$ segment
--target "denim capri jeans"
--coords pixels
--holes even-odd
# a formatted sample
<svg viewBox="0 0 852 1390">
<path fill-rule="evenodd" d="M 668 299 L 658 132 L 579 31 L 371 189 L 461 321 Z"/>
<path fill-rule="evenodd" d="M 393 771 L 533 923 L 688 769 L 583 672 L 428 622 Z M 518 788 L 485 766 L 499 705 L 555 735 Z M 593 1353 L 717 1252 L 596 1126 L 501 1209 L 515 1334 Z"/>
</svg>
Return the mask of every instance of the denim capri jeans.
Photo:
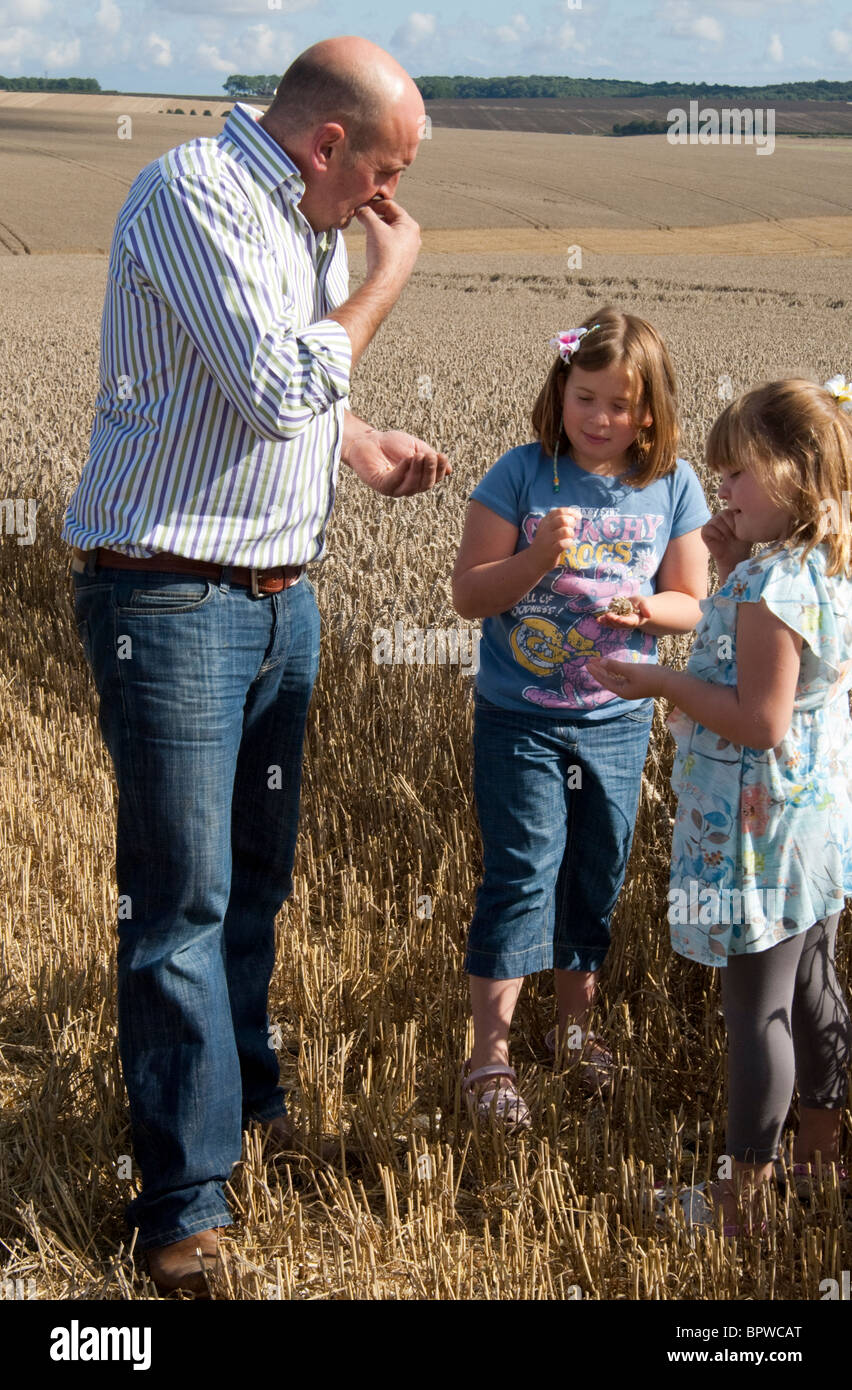
<svg viewBox="0 0 852 1390">
<path fill-rule="evenodd" d="M 557 716 L 499 708 L 476 692 L 474 716 L 474 790 L 483 846 L 484 872 L 469 933 L 464 969 L 470 975 L 495 979 L 519 978 L 551 967 L 586 972 L 601 968 L 610 945 L 610 920 L 624 880 L 633 834 L 654 708 L 652 699 L 611 719 L 575 723 Z"/>
</svg>

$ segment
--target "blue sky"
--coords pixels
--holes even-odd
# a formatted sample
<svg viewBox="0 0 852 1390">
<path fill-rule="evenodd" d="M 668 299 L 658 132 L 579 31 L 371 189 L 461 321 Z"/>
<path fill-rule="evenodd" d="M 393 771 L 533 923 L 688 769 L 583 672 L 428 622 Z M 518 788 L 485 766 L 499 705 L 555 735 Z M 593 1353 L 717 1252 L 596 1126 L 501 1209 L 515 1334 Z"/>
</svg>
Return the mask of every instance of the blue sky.
<svg viewBox="0 0 852 1390">
<path fill-rule="evenodd" d="M 229 72 L 281 73 L 301 50 L 321 38 L 354 31 L 384 46 L 414 75 L 437 73 L 505 74 L 551 73 L 628 78 L 759 83 L 777 79 L 852 78 L 852 18 L 847 0 L 465 0 L 460 10 L 442 0 L 415 0 L 418 10 L 393 0 L 185 0 L 0 0 L 0 74 L 95 76 L 106 89 L 216 95 Z"/>
</svg>

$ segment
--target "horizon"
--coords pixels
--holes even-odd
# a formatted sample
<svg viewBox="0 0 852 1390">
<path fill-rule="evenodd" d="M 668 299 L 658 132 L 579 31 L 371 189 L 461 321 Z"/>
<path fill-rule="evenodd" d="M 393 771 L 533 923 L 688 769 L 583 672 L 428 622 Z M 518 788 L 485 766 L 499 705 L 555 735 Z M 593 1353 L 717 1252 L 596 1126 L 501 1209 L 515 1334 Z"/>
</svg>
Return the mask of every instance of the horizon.
<svg viewBox="0 0 852 1390">
<path fill-rule="evenodd" d="M 516 0 L 503 0 L 459 14 L 444 8 L 401 14 L 385 0 L 380 0 L 358 31 L 389 51 L 412 75 L 503 77 L 561 76 L 653 82 L 726 84 L 739 87 L 801 81 L 848 81 L 852 76 L 852 26 L 841 0 L 577 0 L 539 0 L 534 9 L 519 13 Z M 342 4 L 320 8 L 311 0 L 141 0 L 100 0 L 93 18 L 91 4 L 70 0 L 60 9 L 59 0 L 0 0 L 0 67 L 7 78 L 30 76 L 56 80 L 69 70 L 96 76 L 103 90 L 121 94 L 226 99 L 223 83 L 233 73 L 283 73 L 297 54 L 321 38 L 347 32 L 354 21 Z"/>
<path fill-rule="evenodd" d="M 16 80 L 36 80 L 54 83 L 64 81 L 97 81 L 100 91 L 92 93 L 67 93 L 76 96 L 100 96 L 107 95 L 177 99 L 210 100 L 218 102 L 272 102 L 272 96 L 249 93 L 227 93 L 223 82 L 222 92 L 191 92 L 183 88 L 176 88 L 169 91 L 116 89 L 104 86 L 94 73 L 58 73 L 52 76 L 29 72 L 19 74 L 3 73 L 1 77 Z M 793 85 L 800 82 L 837 84 L 851 79 L 814 77 L 806 79 L 795 79 L 778 75 L 774 80 L 759 84 L 698 83 L 685 80 L 657 79 L 655 83 L 646 83 L 644 79 L 628 77 L 616 79 L 650 87 L 667 81 L 674 90 L 665 94 L 674 98 L 694 86 L 736 86 L 741 92 L 756 91 L 775 86 Z M 484 93 L 472 97 L 452 96 L 424 97 L 424 102 L 435 101 L 489 100 L 560 101 L 571 102 L 583 100 L 581 95 L 533 97 L 506 96 Z M 610 78 L 589 78 L 573 74 L 536 74 L 498 73 L 477 80 L 511 80 L 544 76 L 569 80 L 600 81 L 617 80 Z M 444 77 L 456 81 L 477 78 L 476 74 L 431 74 L 411 74 L 415 83 Z M 722 94 L 708 92 L 705 100 L 718 102 L 737 98 Z M 624 100 L 643 100 L 644 93 L 624 94 Z M 825 97 L 825 100 L 844 104 L 842 98 Z M 610 93 L 607 99 L 616 100 L 622 94 Z M 49 87 L 31 90 L 50 94 Z M 11 91 L 16 89 L 4 87 L 0 81 L 0 91 Z M 792 100 L 818 99 L 801 97 Z M 648 99 L 655 95 L 649 89 Z M 258 76 L 244 73 L 240 76 Z"/>
</svg>

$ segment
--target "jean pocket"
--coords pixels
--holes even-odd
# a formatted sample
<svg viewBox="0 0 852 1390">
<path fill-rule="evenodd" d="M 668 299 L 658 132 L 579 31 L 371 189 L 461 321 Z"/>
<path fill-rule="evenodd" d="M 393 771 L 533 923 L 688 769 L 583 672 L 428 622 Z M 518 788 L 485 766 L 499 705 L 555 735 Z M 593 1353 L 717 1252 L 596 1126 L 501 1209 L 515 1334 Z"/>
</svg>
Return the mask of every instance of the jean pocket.
<svg viewBox="0 0 852 1390">
<path fill-rule="evenodd" d="M 177 581 L 170 579 L 162 584 L 133 589 L 129 592 L 116 591 L 116 613 L 130 615 L 159 615 L 176 614 L 196 611 L 209 601 L 217 589 L 213 581 L 197 580 Z"/>
<path fill-rule="evenodd" d="M 626 711 L 623 717 L 634 722 L 650 725 L 653 719 L 654 711 L 654 702 L 652 700 L 645 703 L 638 708 L 633 710 Z"/>
</svg>

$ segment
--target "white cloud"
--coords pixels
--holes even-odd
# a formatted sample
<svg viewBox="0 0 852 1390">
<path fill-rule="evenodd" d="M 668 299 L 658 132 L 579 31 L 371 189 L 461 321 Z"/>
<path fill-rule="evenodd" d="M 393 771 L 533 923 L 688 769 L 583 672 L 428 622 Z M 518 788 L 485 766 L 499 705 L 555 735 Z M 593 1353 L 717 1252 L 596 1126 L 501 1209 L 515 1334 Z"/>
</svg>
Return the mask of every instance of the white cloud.
<svg viewBox="0 0 852 1390">
<path fill-rule="evenodd" d="M 230 43 L 224 53 L 218 46 L 208 43 L 200 44 L 196 51 L 201 67 L 228 74 L 239 72 L 283 73 L 294 56 L 292 34 L 280 32 L 276 33 L 267 25 L 259 24 L 248 28 L 242 38 Z"/>
<path fill-rule="evenodd" d="M 291 13 L 314 7 L 318 0 L 283 0 L 270 6 L 266 0 L 161 0 L 159 8 L 174 13 L 202 14 L 208 17 L 213 14 L 233 15 L 242 14 L 251 14 L 257 16 L 258 12 L 268 8 L 270 13 Z"/>
<path fill-rule="evenodd" d="M 784 62 L 784 50 L 782 41 L 779 34 L 775 33 L 771 35 L 768 47 L 768 56 L 773 62 L 780 63 Z"/>
<path fill-rule="evenodd" d="M 834 52 L 843 55 L 852 52 L 852 33 L 837 29 L 833 29 L 829 36 L 829 43 Z"/>
<path fill-rule="evenodd" d="M 398 28 L 393 37 L 391 43 L 405 47 L 414 47 L 435 35 L 436 27 L 436 19 L 434 14 L 418 12 L 411 12 L 403 25 Z"/>
<path fill-rule="evenodd" d="M 236 73 L 238 66 L 236 60 L 228 57 L 223 57 L 219 50 L 215 46 L 207 44 L 200 44 L 197 50 L 197 55 L 201 67 L 228 74 Z"/>
<path fill-rule="evenodd" d="M 4 60 L 4 64 L 18 65 L 25 50 L 32 47 L 33 37 L 32 32 L 22 27 L 18 27 L 5 38 L 0 38 L 0 59 Z"/>
<path fill-rule="evenodd" d="M 121 26 L 122 14 L 115 0 L 101 0 L 100 7 L 97 12 L 95 18 L 96 23 L 107 33 L 111 35 L 117 34 Z"/>
<path fill-rule="evenodd" d="M 79 38 L 63 42 L 57 42 L 46 51 L 43 62 L 46 69 L 61 68 L 68 67 L 75 64 L 79 61 L 81 50 L 81 44 Z"/>
<path fill-rule="evenodd" d="M 238 53 L 241 64 L 247 65 L 247 70 L 273 72 L 285 70 L 281 67 L 282 48 L 290 46 L 282 44 L 282 35 L 277 34 L 266 24 L 258 24 L 249 27 L 246 32 L 246 39 L 238 44 Z"/>
<path fill-rule="evenodd" d="M 757 14 L 766 11 L 776 11 L 781 5 L 793 5 L 797 10 L 819 6 L 825 0 L 715 0 L 718 7 L 735 13 L 739 18 L 746 14 Z"/>
<path fill-rule="evenodd" d="M 697 16 L 691 26 L 691 32 L 695 37 L 719 44 L 724 39 L 724 31 L 718 21 L 711 16 Z"/>
<path fill-rule="evenodd" d="M 148 35 L 145 46 L 150 61 L 156 66 L 167 67 L 172 64 L 173 59 L 171 42 L 152 31 Z"/>
<path fill-rule="evenodd" d="M 499 26 L 496 30 L 496 36 L 501 42 L 510 43 L 518 43 L 524 35 L 528 34 L 530 27 L 525 15 L 517 12 L 511 19 L 509 24 Z"/>
<path fill-rule="evenodd" d="M 577 41 L 576 27 L 570 22 L 565 22 L 559 29 L 557 40 L 560 49 L 567 49 L 579 51 L 583 51 L 585 45 Z"/>
<path fill-rule="evenodd" d="M 0 26 L 10 26 L 20 23 L 27 23 L 40 20 L 46 16 L 51 8 L 50 0 L 6 0 L 5 4 L 0 4 Z"/>
<path fill-rule="evenodd" d="M 717 19 L 710 15 L 694 13 L 690 0 L 668 0 L 656 13 L 656 17 L 672 33 L 678 37 L 693 39 L 713 43 L 721 43 L 724 38 L 724 29 Z"/>
</svg>

